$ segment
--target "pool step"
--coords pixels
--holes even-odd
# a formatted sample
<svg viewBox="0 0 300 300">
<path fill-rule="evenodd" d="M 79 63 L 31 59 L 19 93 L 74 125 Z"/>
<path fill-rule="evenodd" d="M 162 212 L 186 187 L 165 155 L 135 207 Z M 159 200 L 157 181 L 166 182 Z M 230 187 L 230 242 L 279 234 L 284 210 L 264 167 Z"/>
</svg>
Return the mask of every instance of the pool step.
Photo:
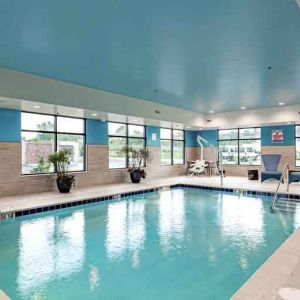
<svg viewBox="0 0 300 300">
<path fill-rule="evenodd" d="M 300 209 L 300 202 L 298 201 L 292 200 L 285 198 L 280 198 L 276 201 L 274 209 L 290 212 L 295 212 L 298 210 L 296 209 Z"/>
</svg>

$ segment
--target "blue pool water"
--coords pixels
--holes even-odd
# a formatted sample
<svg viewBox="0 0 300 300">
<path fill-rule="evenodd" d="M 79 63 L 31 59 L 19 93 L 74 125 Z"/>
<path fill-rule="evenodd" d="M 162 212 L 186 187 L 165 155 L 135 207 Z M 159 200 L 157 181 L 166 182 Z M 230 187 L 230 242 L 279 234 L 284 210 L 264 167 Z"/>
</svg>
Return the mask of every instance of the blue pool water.
<svg viewBox="0 0 300 300">
<path fill-rule="evenodd" d="M 131 299 L 165 299 L 229 299 L 234 293 L 249 277 L 300 224 L 300 215 L 274 213 L 270 211 L 270 197 L 251 197 L 211 191 L 178 188 L 170 191 L 162 191 L 128 198 L 123 200 L 106 202 L 18 218 L 14 221 L 5 221 L 0 224 L 0 287 L 13 299 Z"/>
</svg>

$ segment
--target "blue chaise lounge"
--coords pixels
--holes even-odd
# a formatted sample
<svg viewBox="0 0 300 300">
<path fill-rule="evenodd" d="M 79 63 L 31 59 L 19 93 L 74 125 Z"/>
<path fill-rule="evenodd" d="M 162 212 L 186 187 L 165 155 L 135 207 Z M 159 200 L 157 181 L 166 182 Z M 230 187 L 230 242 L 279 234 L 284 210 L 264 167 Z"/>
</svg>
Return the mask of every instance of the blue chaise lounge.
<svg viewBox="0 0 300 300">
<path fill-rule="evenodd" d="M 265 154 L 261 156 L 264 164 L 265 169 L 266 170 L 261 172 L 261 182 L 263 182 L 266 180 L 271 179 L 280 180 L 282 173 L 279 169 L 278 171 L 278 167 L 281 157 L 281 155 L 277 154 Z"/>
</svg>

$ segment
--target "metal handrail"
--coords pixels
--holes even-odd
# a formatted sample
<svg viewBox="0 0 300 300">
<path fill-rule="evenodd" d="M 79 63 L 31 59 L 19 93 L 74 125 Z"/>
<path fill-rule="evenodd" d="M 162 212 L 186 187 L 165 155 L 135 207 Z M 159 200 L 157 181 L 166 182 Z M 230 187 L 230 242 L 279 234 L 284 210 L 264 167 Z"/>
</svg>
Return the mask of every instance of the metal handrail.
<svg viewBox="0 0 300 300">
<path fill-rule="evenodd" d="M 219 158 L 220 170 L 221 175 L 220 173 L 221 184 L 221 187 L 223 187 L 224 170 L 223 167 L 222 154 L 219 150 L 218 153 Z"/>
<path fill-rule="evenodd" d="M 279 189 L 282 182 L 283 182 L 283 177 L 284 179 L 285 172 L 289 170 L 289 165 L 287 162 L 284 166 L 279 182 L 277 186 L 277 188 L 274 196 L 272 202 L 272 208 L 276 207 L 275 206 L 276 201 L 277 201 Z"/>
<path fill-rule="evenodd" d="M 218 149 L 216 154 L 215 150 L 216 151 L 214 146 L 208 141 L 202 137 L 198 135 L 197 136 L 197 141 L 202 148 L 202 152 L 203 150 L 203 146 L 202 142 L 206 143 L 210 148 L 212 152 L 213 159 L 219 172 L 220 172 L 220 177 L 221 181 L 220 183 L 222 188 L 223 186 L 223 179 L 224 175 L 222 158 L 222 154 Z M 203 151 L 201 156 L 202 158 L 203 160 Z M 218 168 L 218 164 L 219 162 L 219 166 Z M 220 167 L 220 171 L 219 169 Z"/>
</svg>

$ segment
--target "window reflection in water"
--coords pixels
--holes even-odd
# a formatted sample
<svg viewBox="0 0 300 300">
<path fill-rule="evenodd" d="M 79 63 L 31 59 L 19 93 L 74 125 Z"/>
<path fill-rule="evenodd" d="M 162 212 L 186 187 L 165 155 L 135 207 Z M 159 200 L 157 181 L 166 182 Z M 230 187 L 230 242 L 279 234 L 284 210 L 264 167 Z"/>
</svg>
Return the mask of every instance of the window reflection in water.
<svg viewBox="0 0 300 300">
<path fill-rule="evenodd" d="M 173 245 L 178 247 L 180 243 L 184 240 L 185 218 L 185 213 L 184 190 L 176 190 L 174 191 L 165 191 L 160 193 L 159 212 L 159 230 L 160 242 L 163 252 L 165 253 L 172 249 Z M 175 197 L 173 193 L 177 195 Z"/>
<path fill-rule="evenodd" d="M 131 253 L 132 259 L 132 267 L 138 267 L 139 263 L 139 251 L 143 248 L 144 244 L 145 236 L 145 221 L 144 217 L 145 213 L 145 205 L 143 201 L 128 202 L 128 225 L 127 229 L 128 239 L 128 245 Z"/>
<path fill-rule="evenodd" d="M 107 233 L 106 234 L 106 248 L 107 254 L 110 259 L 117 259 L 123 257 L 126 246 L 126 227 L 127 203 L 124 201 L 116 203 L 110 204 L 109 203 L 107 216 L 108 216 L 107 224 L 106 229 Z"/>
<path fill-rule="evenodd" d="M 252 198 L 243 197 L 242 201 L 238 196 L 234 195 L 224 194 L 219 196 L 222 198 L 222 226 L 224 233 L 232 239 L 236 239 L 239 243 L 240 238 L 247 239 L 247 247 L 254 247 L 262 242 L 264 236 L 263 223 L 263 207 L 261 201 L 256 201 Z M 245 241 L 240 241 L 241 243 Z"/>
<path fill-rule="evenodd" d="M 90 266 L 89 278 L 90 290 L 93 291 L 100 285 L 100 275 L 99 270 L 97 266 Z"/>
<path fill-rule="evenodd" d="M 67 276 L 74 272 L 79 271 L 83 264 L 84 258 L 84 216 L 83 211 L 78 211 L 67 217 L 57 218 L 53 216 L 38 220 L 26 221 L 22 223 L 20 230 L 19 249 L 20 249 L 19 258 L 19 270 L 17 282 L 19 291 L 24 295 L 35 290 L 37 291 L 41 287 L 60 277 Z"/>
<path fill-rule="evenodd" d="M 222 194 L 220 197 L 222 201 L 222 206 L 221 227 L 226 238 L 228 238 L 233 246 L 234 247 L 239 248 L 239 261 L 241 268 L 246 269 L 248 268 L 247 253 L 255 249 L 263 244 L 265 235 L 263 224 L 263 205 L 261 201 L 256 201 L 252 198 L 243 197 L 242 199 L 235 195 Z"/>
<path fill-rule="evenodd" d="M 144 245 L 145 235 L 145 222 L 144 218 L 145 212 L 145 204 L 143 200 L 137 200 L 128 202 L 123 201 L 121 202 L 110 204 L 108 210 L 107 230 L 106 239 L 106 250 L 109 258 L 114 260 L 124 258 L 126 253 L 130 254 L 132 261 L 132 267 L 139 267 L 139 260 L 140 252 Z"/>
</svg>

